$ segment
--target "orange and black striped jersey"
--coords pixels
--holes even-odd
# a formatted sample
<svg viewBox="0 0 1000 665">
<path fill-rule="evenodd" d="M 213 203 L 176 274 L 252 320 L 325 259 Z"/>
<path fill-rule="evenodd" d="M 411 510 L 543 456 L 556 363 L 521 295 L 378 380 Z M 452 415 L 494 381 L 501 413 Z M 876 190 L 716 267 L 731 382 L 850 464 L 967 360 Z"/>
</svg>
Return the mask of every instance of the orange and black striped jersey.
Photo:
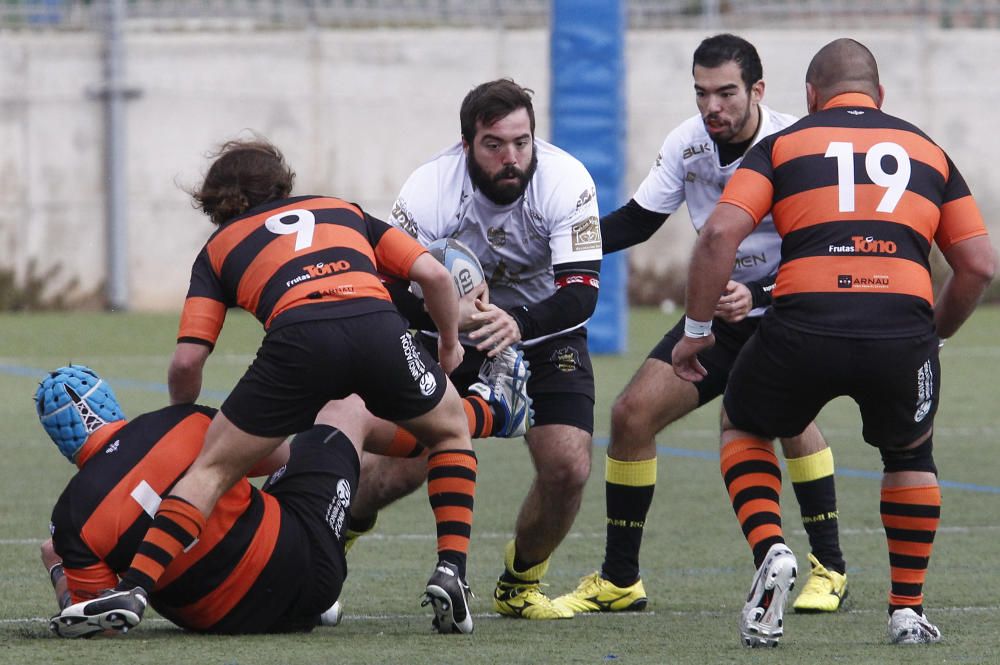
<svg viewBox="0 0 1000 665">
<path fill-rule="evenodd" d="M 115 585 L 130 563 L 149 526 L 162 496 L 166 495 L 198 455 L 215 409 L 193 405 L 176 405 L 140 416 L 122 426 L 107 425 L 92 436 L 94 447 L 57 502 L 52 515 L 53 542 L 57 553 L 62 557 L 74 603 Z M 256 489 L 244 478 L 221 497 L 196 544 L 173 560 L 151 594 L 151 603 L 162 615 L 188 629 L 233 631 L 231 617 L 246 621 L 273 619 L 273 614 L 248 612 L 244 606 L 254 585 L 272 567 L 283 526 L 278 500 Z M 248 633 L 263 629 L 246 623 L 234 627 Z M 289 584 L 290 603 L 298 591 Z"/>
<path fill-rule="evenodd" d="M 959 241 L 987 233 L 983 219 L 965 181 L 946 153 L 914 125 L 880 111 L 867 95 L 847 92 L 832 99 L 823 109 L 760 141 L 746 156 L 719 201 L 742 207 L 758 223 L 770 211 L 782 240 L 781 262 L 774 291 L 774 315 L 791 327 L 818 334 L 872 338 L 893 338 L 926 334 L 933 330 L 933 298 L 929 257 L 932 241 L 944 251 Z"/>
<path fill-rule="evenodd" d="M 251 313 L 269 330 L 299 321 L 353 316 L 373 311 L 395 309 L 378 273 L 406 278 L 413 263 L 425 249 L 405 233 L 371 216 L 355 205 L 332 197 L 302 196 L 274 202 L 253 209 L 221 226 L 209 239 L 194 263 L 189 289 L 182 313 L 178 341 L 215 345 L 229 307 L 240 307 Z"/>
</svg>

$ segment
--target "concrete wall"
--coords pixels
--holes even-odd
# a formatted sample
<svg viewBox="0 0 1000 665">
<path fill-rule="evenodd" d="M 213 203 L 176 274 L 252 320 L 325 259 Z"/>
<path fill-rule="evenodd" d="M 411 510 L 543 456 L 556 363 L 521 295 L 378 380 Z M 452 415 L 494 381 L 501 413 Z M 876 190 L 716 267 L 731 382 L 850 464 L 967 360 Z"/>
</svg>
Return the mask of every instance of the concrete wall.
<svg viewBox="0 0 1000 665">
<path fill-rule="evenodd" d="M 400 184 L 415 166 L 459 136 L 457 110 L 464 92 L 481 81 L 505 75 L 535 89 L 539 137 L 548 137 L 548 31 L 422 30 L 373 30 L 245 33 L 132 33 L 128 36 L 126 79 L 143 94 L 128 104 L 129 291 L 135 309 L 178 309 L 186 292 L 190 262 L 213 228 L 190 204 L 183 188 L 195 185 L 208 164 L 206 153 L 223 140 L 253 129 L 279 144 L 298 174 L 297 192 L 333 194 L 359 202 L 375 215 L 385 216 Z M 19 280 L 42 276 L 47 294 L 78 298 L 101 291 L 105 274 L 104 223 L 103 118 L 100 103 L 88 93 L 101 81 L 100 42 L 95 34 L 0 34 L 0 270 L 13 270 Z M 947 149 L 968 180 L 989 220 L 1000 220 L 1000 198 L 989 177 L 989 157 L 1000 153 L 1000 69 L 1000 40 L 993 31 L 852 32 L 876 53 L 887 90 L 886 110 L 915 122 Z M 645 175 L 667 131 L 695 111 L 690 75 L 690 54 L 706 33 L 698 31 L 641 32 L 628 35 L 628 157 L 626 190 L 631 193 Z M 819 47 L 841 34 L 830 32 L 749 31 L 743 34 L 757 44 L 765 65 L 766 102 L 786 112 L 804 113 L 803 73 L 808 60 Z M 693 234 L 680 213 L 649 243 L 632 251 L 632 268 L 650 274 L 683 273 Z M 621 202 L 601 202 L 607 210 Z"/>
</svg>

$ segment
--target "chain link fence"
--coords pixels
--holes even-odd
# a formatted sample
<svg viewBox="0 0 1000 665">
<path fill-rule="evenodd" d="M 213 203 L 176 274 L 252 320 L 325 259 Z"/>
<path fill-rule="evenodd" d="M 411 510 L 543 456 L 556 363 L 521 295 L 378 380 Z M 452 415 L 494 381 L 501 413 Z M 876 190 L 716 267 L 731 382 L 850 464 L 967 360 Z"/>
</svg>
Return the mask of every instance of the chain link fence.
<svg viewBox="0 0 1000 665">
<path fill-rule="evenodd" d="M 464 27 L 537 28 L 549 25 L 550 0 L 122 0 L 131 29 L 159 30 L 242 29 L 299 29 L 311 26 L 335 28 L 384 27 Z M 996 0 L 626 0 L 631 29 L 694 28 L 699 27 L 741 29 L 758 27 L 817 28 L 900 28 L 915 27 L 1000 29 L 1000 3 Z M 106 4 L 117 0 L 0 0 L 0 29 L 92 30 L 100 27 Z"/>
</svg>

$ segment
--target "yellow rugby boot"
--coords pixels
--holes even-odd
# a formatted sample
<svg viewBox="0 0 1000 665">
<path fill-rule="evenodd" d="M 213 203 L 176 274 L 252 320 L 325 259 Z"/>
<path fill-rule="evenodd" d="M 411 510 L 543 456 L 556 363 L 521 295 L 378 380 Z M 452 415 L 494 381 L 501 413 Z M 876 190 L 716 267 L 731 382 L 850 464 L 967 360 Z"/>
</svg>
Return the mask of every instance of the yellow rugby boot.
<svg viewBox="0 0 1000 665">
<path fill-rule="evenodd" d="M 557 605 L 540 590 L 540 582 L 509 583 L 499 579 L 494 592 L 494 610 L 504 616 L 534 620 L 543 620 L 566 619 L 572 618 L 574 614 L 571 609 Z"/>
<path fill-rule="evenodd" d="M 554 599 L 553 604 L 571 609 L 574 613 L 640 611 L 646 608 L 648 600 L 641 579 L 626 587 L 619 587 L 601 576 L 600 572 L 595 572 L 582 578 L 574 591 Z"/>
<path fill-rule="evenodd" d="M 799 613 L 835 612 L 840 608 L 843 601 L 848 595 L 846 574 L 826 569 L 810 552 L 808 556 L 811 566 L 811 571 L 802 591 L 793 603 L 793 609 Z"/>
</svg>

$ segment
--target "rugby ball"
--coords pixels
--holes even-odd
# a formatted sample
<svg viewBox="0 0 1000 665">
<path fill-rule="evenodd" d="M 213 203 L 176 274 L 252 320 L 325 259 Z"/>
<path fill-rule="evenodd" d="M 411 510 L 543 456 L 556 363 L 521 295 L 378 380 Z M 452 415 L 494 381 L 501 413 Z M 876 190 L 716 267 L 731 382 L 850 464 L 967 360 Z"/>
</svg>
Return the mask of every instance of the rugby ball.
<svg viewBox="0 0 1000 665">
<path fill-rule="evenodd" d="M 441 238 L 430 243 L 427 248 L 431 255 L 449 270 L 453 279 L 458 297 L 466 295 L 485 280 L 484 271 L 476 255 L 463 243 L 453 238 Z M 413 283 L 411 289 L 415 295 L 422 298 L 422 292 L 418 284 Z"/>
</svg>

